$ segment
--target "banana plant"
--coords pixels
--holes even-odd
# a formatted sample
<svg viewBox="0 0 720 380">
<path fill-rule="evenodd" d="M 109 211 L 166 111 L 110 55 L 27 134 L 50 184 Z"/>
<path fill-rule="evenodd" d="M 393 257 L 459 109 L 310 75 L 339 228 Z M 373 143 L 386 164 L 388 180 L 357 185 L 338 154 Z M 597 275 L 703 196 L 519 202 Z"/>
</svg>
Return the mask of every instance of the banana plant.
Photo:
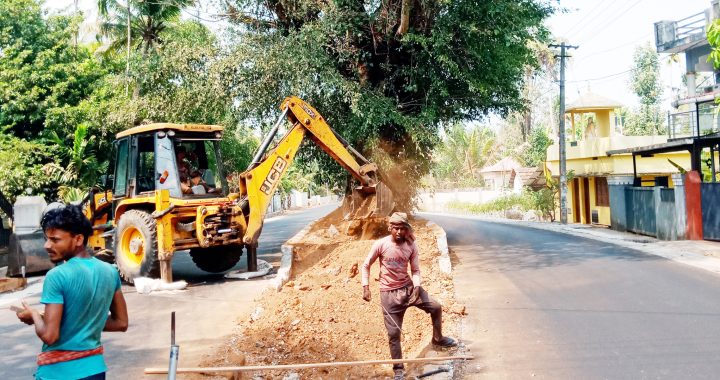
<svg viewBox="0 0 720 380">
<path fill-rule="evenodd" d="M 57 148 L 60 161 L 47 164 L 44 167 L 45 172 L 61 185 L 59 191 L 70 195 L 74 192 L 62 190 L 62 186 L 69 188 L 78 188 L 82 189 L 96 184 L 99 176 L 107 171 L 108 162 L 99 163 L 92 148 L 95 136 L 88 136 L 88 127 L 84 124 L 78 124 L 74 132 L 72 144 L 71 148 L 65 148 L 66 142 L 54 132 L 49 133 L 49 142 Z"/>
</svg>

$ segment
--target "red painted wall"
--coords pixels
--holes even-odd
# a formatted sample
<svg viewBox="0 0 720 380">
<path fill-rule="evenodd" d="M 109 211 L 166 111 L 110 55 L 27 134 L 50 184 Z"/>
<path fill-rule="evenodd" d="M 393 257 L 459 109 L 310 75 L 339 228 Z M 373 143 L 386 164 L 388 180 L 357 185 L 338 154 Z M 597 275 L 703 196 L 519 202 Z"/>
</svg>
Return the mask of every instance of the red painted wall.
<svg viewBox="0 0 720 380">
<path fill-rule="evenodd" d="M 701 190 L 701 179 L 699 173 L 696 171 L 690 171 L 685 174 L 685 197 L 687 216 L 687 222 L 686 239 L 691 240 L 703 240 L 702 219 Z"/>
</svg>

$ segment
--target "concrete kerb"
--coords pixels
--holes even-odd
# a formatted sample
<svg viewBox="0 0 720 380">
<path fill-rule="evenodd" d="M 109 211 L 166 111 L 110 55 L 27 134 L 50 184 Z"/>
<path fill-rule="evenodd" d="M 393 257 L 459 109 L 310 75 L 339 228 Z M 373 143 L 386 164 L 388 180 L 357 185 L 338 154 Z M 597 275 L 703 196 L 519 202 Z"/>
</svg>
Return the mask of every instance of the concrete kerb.
<svg viewBox="0 0 720 380">
<path fill-rule="evenodd" d="M 441 271 L 446 274 L 450 274 L 452 270 L 452 265 L 450 260 L 449 251 L 447 240 L 447 236 L 445 230 L 441 227 L 433 222 L 428 222 L 426 226 L 430 227 L 435 235 L 438 248 L 440 252 L 440 255 L 438 259 L 438 263 Z"/>
<path fill-rule="evenodd" d="M 303 239 L 315 224 L 317 222 L 312 222 L 296 234 L 282 245 L 281 246 L 281 263 L 276 276 L 269 286 L 274 289 L 279 292 L 283 285 L 289 281 L 291 273 L 294 256 L 294 246 Z"/>
<path fill-rule="evenodd" d="M 694 252 L 692 246 L 696 244 L 702 244 L 702 241 L 690 241 L 686 240 L 676 241 L 661 241 L 651 237 L 626 233 L 589 226 L 572 224 L 564 225 L 557 223 L 523 221 L 507 219 L 451 214 L 421 212 L 417 214 L 439 215 L 450 216 L 466 219 L 477 220 L 514 225 L 520 225 L 526 227 L 557 232 L 617 245 L 639 251 L 648 254 L 663 257 L 673 261 L 715 273 L 720 275 L 720 258 L 708 256 L 702 253 Z"/>
</svg>

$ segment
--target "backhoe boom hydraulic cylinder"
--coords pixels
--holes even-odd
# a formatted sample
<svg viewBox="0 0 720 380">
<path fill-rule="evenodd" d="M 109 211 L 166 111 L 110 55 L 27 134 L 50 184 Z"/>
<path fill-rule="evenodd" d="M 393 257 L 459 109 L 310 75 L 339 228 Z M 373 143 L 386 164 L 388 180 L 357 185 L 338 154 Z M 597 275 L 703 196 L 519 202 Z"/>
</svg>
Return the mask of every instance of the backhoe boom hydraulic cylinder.
<svg viewBox="0 0 720 380">
<path fill-rule="evenodd" d="M 288 107 L 285 107 L 282 113 L 276 122 L 273 127 L 264 140 L 253 158 L 249 168 L 247 169 L 249 170 L 262 159 L 268 147 L 274 138 L 278 131 L 279 127 L 285 119 L 289 110 Z"/>
</svg>

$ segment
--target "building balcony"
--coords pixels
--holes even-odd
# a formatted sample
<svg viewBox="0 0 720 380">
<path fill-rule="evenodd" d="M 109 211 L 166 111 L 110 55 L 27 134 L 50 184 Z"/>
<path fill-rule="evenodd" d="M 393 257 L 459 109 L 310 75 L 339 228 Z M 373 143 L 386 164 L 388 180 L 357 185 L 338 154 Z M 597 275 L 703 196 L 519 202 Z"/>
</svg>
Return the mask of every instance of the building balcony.
<svg viewBox="0 0 720 380">
<path fill-rule="evenodd" d="M 718 116 L 718 105 L 711 103 L 700 103 L 697 110 L 673 113 L 668 113 L 668 140 L 692 137 L 699 137 L 720 133 L 720 119 Z"/>
<path fill-rule="evenodd" d="M 615 135 L 611 137 L 599 137 L 576 141 L 570 141 L 566 142 L 566 160 L 585 159 L 596 159 L 608 156 L 606 151 L 617 150 L 663 143 L 667 141 L 667 136 L 629 136 Z M 555 161 L 559 160 L 559 151 L 558 144 L 555 143 L 547 149 L 547 161 Z"/>
<path fill-rule="evenodd" d="M 710 9 L 676 21 L 661 21 L 654 24 L 656 47 L 658 53 L 677 53 L 682 52 L 691 47 L 695 47 L 708 44 L 706 37 L 706 27 L 712 20 Z"/>
</svg>

